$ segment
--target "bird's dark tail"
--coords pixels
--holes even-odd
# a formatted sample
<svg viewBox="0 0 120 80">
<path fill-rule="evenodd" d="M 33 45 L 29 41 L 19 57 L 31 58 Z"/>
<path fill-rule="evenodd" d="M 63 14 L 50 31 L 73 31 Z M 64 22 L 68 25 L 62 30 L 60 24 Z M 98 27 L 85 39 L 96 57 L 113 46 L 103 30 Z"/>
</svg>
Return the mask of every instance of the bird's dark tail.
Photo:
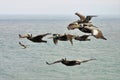
<svg viewBox="0 0 120 80">
<path fill-rule="evenodd" d="M 102 39 L 107 40 L 105 37 L 102 37 Z"/>
<path fill-rule="evenodd" d="M 90 41 L 92 39 L 88 39 L 85 41 Z"/>
</svg>

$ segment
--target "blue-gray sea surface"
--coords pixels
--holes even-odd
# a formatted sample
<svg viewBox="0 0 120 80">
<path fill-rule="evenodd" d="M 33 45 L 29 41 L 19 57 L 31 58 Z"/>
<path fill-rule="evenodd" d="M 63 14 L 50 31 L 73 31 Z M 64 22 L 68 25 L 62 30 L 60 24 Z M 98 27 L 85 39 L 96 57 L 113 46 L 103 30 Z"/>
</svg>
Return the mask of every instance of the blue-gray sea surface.
<svg viewBox="0 0 120 80">
<path fill-rule="evenodd" d="M 81 35 L 86 34 L 76 29 L 71 31 L 67 30 L 67 26 L 69 23 L 79 19 L 78 17 L 66 16 L 26 16 L 28 17 L 22 16 L 17 15 L 15 16 L 1 16 L 0 19 L 0 80 L 120 80 L 120 18 L 102 17 L 93 18 L 92 20 L 93 24 L 99 28 L 103 33 L 107 40 L 97 39 L 91 36 L 89 38 L 92 40 L 83 42 L 73 40 L 73 46 L 71 45 L 69 41 L 59 41 L 57 45 L 54 45 L 52 39 L 48 39 L 51 35 L 47 36 L 43 39 L 47 40 L 47 43 L 34 43 L 26 39 L 19 39 L 18 34 L 25 34 L 29 33 L 33 34 L 33 36 L 46 33 L 62 33 L 60 34 L 68 33 L 77 35 Z M 96 60 L 85 63 L 83 63 L 80 65 L 68 67 L 60 63 L 52 65 L 48 65 L 47 66 L 46 61 L 51 62 L 61 59 L 62 58 L 67 58 L 68 60 L 81 59 L 85 59 L 96 58 Z M 26 45 L 28 45 L 28 48 L 24 49 L 18 44 L 19 41 Z"/>
</svg>

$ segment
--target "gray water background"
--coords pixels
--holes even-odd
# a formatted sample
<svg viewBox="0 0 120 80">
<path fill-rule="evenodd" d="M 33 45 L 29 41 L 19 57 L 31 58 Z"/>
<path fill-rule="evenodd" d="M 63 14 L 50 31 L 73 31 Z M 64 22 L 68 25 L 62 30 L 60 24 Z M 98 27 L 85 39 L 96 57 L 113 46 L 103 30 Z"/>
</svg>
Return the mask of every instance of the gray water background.
<svg viewBox="0 0 120 80">
<path fill-rule="evenodd" d="M 73 40 L 73 46 L 67 41 L 63 42 L 59 41 L 57 45 L 54 45 L 52 39 L 48 39 L 49 36 L 46 36 L 44 39 L 48 41 L 47 43 L 34 43 L 26 39 L 19 39 L 18 34 L 24 34 L 31 33 L 34 35 L 33 36 L 50 32 L 51 33 L 62 33 L 60 34 L 68 33 L 77 35 L 81 35 L 85 34 L 76 29 L 72 31 L 68 31 L 66 27 L 70 23 L 80 18 L 69 16 L 67 16 L 61 15 L 63 16 L 30 16 L 16 15 L 8 16 L 2 15 L 4 16 L 0 16 L 0 80 L 120 80 L 120 18 L 115 18 L 103 16 L 101 16 L 92 19 L 93 24 L 97 26 L 103 33 L 107 40 L 97 39 L 93 37 L 88 37 L 92 40 L 90 41 L 81 42 Z M 52 62 L 66 57 L 68 60 L 79 59 L 85 59 L 96 58 L 97 60 L 85 63 L 82 64 L 78 66 L 68 67 L 62 64 L 46 65 L 45 61 Z M 29 46 L 28 48 L 24 49 L 18 44 L 19 41 Z"/>
</svg>

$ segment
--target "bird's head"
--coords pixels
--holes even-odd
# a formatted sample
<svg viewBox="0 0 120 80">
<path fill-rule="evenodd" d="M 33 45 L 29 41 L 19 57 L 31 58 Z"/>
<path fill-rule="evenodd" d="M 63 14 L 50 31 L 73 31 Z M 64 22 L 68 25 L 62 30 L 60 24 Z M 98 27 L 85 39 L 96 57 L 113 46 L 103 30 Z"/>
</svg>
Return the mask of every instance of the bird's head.
<svg viewBox="0 0 120 80">
<path fill-rule="evenodd" d="M 79 21 L 75 21 L 75 22 L 70 23 L 67 28 L 69 30 L 73 30 L 79 28 L 80 26 L 78 22 Z"/>
<path fill-rule="evenodd" d="M 32 34 L 26 34 L 28 35 L 25 37 L 30 38 L 32 37 Z"/>
</svg>

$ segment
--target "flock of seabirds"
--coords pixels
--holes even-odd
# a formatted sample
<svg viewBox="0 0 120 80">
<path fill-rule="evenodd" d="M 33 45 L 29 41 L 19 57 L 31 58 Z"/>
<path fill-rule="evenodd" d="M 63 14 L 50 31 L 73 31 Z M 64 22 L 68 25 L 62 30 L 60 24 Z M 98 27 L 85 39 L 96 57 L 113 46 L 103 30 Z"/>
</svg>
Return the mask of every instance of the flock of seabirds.
<svg viewBox="0 0 120 80">
<path fill-rule="evenodd" d="M 37 43 L 47 43 L 47 41 L 42 39 L 44 37 L 48 35 L 52 35 L 53 36 L 49 37 L 49 39 L 53 39 L 54 44 L 57 44 L 59 40 L 60 41 L 70 41 L 70 42 L 73 46 L 73 42 L 72 40 L 74 39 L 80 41 L 89 41 L 91 40 L 87 38 L 90 36 L 92 36 L 96 38 L 96 39 L 100 39 L 107 40 L 103 35 L 102 31 L 97 28 L 99 27 L 94 26 L 90 20 L 94 17 L 98 17 L 95 15 L 91 15 L 85 16 L 77 12 L 77 13 L 74 14 L 77 15 L 80 19 L 71 23 L 67 26 L 67 29 L 70 30 L 78 29 L 82 32 L 87 33 L 89 33 L 89 35 L 75 36 L 77 35 L 67 34 L 50 34 L 52 33 L 41 34 L 36 36 L 32 36 L 32 34 L 28 34 L 24 35 L 19 34 L 19 38 L 26 38 L 31 41 Z M 46 63 L 46 64 L 51 65 L 57 63 L 61 63 L 67 66 L 71 66 L 80 65 L 80 64 L 83 63 L 93 60 L 97 60 L 95 58 L 86 60 L 68 60 L 65 58 L 60 59 L 62 60 L 58 60 L 51 63 L 47 62 Z M 25 45 L 20 42 L 19 43 L 24 49 L 27 48 L 27 45 Z"/>
</svg>

